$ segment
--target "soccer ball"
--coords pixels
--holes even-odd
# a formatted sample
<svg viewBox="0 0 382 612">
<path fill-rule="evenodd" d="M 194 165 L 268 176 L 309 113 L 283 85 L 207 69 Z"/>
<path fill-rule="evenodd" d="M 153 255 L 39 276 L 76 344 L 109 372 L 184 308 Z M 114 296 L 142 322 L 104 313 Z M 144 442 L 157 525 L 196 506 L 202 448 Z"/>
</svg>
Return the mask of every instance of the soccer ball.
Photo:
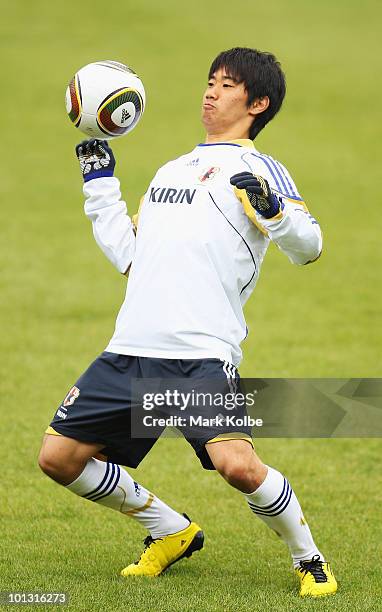
<svg viewBox="0 0 382 612">
<path fill-rule="evenodd" d="M 83 132 L 93 138 L 109 139 L 119 137 L 126 134 L 134 129 L 143 113 L 145 105 L 145 90 L 142 82 L 132 69 L 121 63 L 107 60 L 89 64 L 80 69 L 71 80 L 66 91 L 66 107 L 68 115 L 73 124 Z"/>
</svg>

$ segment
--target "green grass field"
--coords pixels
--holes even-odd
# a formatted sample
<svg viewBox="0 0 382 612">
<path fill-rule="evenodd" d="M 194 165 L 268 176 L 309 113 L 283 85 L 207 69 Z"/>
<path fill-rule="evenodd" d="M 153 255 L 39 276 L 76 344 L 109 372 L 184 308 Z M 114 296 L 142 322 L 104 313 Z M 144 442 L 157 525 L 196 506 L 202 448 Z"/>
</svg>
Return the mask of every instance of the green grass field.
<svg viewBox="0 0 382 612">
<path fill-rule="evenodd" d="M 222 49 L 240 45 L 274 51 L 287 73 L 288 93 L 282 112 L 258 139 L 257 147 L 284 162 L 324 230 L 325 252 L 314 266 L 295 268 L 274 248 L 270 248 L 257 289 L 245 310 L 251 334 L 245 343 L 241 375 L 261 377 L 381 377 L 381 268 L 378 149 L 381 138 L 379 59 L 381 5 L 375 1 L 336 0 L 257 3 L 201 2 L 126 2 L 110 7 L 98 0 L 66 3 L 21 0 L 3 5 L 0 34 L 2 64 L 1 195 L 2 202 L 1 281 L 2 362 L 1 385 L 2 476 L 1 481 L 0 590 L 69 591 L 71 610 L 188 611 L 381 610 L 380 527 L 381 481 L 378 463 L 382 444 L 378 439 L 260 440 L 256 448 L 263 459 L 287 474 L 301 500 L 317 542 L 332 562 L 341 587 L 335 598 L 319 601 L 300 601 L 286 549 L 248 510 L 241 497 L 216 474 L 203 472 L 184 440 L 161 440 L 134 475 L 136 479 L 202 524 L 206 535 L 205 549 L 158 580 L 126 582 L 118 577 L 119 569 L 138 556 L 145 533 L 129 519 L 75 497 L 45 478 L 35 465 L 42 433 L 67 389 L 109 340 L 126 283 L 99 251 L 82 210 L 81 179 L 72 148 L 81 138 L 65 116 L 64 95 L 67 82 L 78 67 L 98 59 L 115 59 L 131 64 L 144 79 L 148 98 L 144 119 L 132 134 L 114 144 L 123 191 L 131 213 L 136 211 L 139 199 L 158 166 L 204 141 L 199 108 L 210 60 Z"/>
</svg>

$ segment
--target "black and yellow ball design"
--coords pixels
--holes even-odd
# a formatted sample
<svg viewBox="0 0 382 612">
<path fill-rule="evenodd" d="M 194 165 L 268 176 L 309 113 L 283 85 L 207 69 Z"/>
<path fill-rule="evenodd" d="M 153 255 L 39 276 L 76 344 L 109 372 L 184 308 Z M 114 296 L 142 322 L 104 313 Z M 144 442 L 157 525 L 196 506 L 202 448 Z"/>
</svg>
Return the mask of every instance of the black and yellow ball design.
<svg viewBox="0 0 382 612">
<path fill-rule="evenodd" d="M 97 111 L 97 125 L 101 131 L 110 136 L 119 136 L 131 130 L 138 121 L 144 109 L 144 103 L 141 95 L 136 89 L 125 87 L 117 90 L 108 95 L 100 104 Z"/>
</svg>

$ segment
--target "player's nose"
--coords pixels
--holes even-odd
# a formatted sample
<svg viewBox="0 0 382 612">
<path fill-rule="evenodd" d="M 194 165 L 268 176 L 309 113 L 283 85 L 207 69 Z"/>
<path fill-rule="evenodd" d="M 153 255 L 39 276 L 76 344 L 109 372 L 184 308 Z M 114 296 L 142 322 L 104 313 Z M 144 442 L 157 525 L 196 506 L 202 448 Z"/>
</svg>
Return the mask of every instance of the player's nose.
<svg viewBox="0 0 382 612">
<path fill-rule="evenodd" d="M 206 96 L 205 96 L 207 100 L 216 99 L 217 99 L 218 95 L 218 90 L 216 85 L 209 87 L 207 91 L 206 92 Z"/>
</svg>

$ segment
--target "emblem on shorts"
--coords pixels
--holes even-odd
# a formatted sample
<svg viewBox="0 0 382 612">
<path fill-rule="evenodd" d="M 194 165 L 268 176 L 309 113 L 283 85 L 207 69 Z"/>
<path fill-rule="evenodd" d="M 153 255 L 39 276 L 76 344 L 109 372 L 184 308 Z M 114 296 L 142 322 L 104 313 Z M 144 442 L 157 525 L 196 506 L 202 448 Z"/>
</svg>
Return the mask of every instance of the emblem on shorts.
<svg viewBox="0 0 382 612">
<path fill-rule="evenodd" d="M 214 178 L 216 174 L 220 171 L 220 167 L 211 167 L 203 170 L 203 173 L 198 177 L 200 182 L 205 182 Z"/>
<path fill-rule="evenodd" d="M 65 399 L 62 406 L 65 407 L 73 405 L 75 401 L 79 396 L 80 394 L 80 390 L 75 386 L 73 386 L 70 390 Z"/>
</svg>

